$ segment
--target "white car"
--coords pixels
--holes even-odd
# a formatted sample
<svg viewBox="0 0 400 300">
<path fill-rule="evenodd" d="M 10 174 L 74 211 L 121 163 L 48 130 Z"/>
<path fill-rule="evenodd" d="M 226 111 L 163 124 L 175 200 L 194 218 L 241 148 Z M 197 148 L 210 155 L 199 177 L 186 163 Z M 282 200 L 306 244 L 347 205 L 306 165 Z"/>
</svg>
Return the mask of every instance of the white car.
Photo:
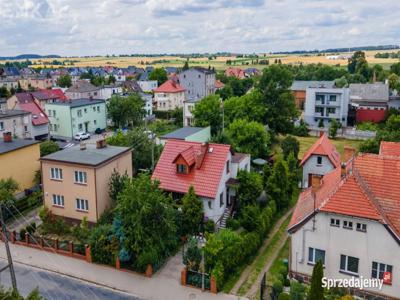
<svg viewBox="0 0 400 300">
<path fill-rule="evenodd" d="M 77 133 L 74 137 L 74 140 L 79 141 L 87 139 L 90 139 L 90 134 L 85 132 L 81 132 Z"/>
</svg>

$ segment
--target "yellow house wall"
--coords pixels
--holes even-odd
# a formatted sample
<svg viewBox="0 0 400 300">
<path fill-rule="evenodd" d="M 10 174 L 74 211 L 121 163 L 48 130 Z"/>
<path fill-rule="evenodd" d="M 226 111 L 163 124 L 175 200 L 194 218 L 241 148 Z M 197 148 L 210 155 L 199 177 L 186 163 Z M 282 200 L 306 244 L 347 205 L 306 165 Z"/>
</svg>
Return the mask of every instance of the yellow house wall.
<svg viewBox="0 0 400 300">
<path fill-rule="evenodd" d="M 19 193 L 25 189 L 31 188 L 34 184 L 34 180 L 35 172 L 40 169 L 40 161 L 39 163 L 40 153 L 39 144 L 35 144 L 2 154 L 0 154 L 0 179 L 6 179 L 11 177 L 18 182 L 19 188 Z"/>
</svg>

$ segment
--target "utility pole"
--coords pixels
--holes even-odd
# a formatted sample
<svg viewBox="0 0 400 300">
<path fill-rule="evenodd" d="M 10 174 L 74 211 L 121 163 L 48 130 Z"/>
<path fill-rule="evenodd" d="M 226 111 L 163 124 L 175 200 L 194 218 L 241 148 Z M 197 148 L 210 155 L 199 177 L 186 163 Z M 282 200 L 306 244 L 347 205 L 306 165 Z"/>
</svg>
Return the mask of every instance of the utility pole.
<svg viewBox="0 0 400 300">
<path fill-rule="evenodd" d="M 3 234 L 6 251 L 8 263 L 6 266 L 1 269 L 0 268 L 0 273 L 4 271 L 5 269 L 9 268 L 13 289 L 15 291 L 17 291 L 17 287 L 15 273 L 12 260 L 7 233 L 6 226 L 4 219 L 3 212 L 3 208 L 4 204 L 0 204 L 0 219 L 2 230 L 2 234 Z"/>
</svg>

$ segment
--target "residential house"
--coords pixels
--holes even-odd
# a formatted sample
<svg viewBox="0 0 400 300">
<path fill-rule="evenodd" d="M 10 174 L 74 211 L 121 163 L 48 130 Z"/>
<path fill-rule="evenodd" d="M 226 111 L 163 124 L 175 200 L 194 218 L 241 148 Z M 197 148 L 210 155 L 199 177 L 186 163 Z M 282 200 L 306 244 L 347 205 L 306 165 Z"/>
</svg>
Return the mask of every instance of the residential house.
<svg viewBox="0 0 400 300">
<path fill-rule="evenodd" d="M 309 281 L 312 274 L 314 264 L 319 260 L 324 264 L 324 274 L 327 278 L 340 279 L 362 278 L 367 279 L 384 279 L 382 289 L 365 286 L 362 290 L 354 288 L 351 289 L 356 295 L 365 299 L 400 299 L 400 285 L 398 281 L 400 274 L 400 176 L 400 144 L 382 142 L 380 154 L 361 154 L 348 160 L 341 168 L 337 168 L 321 177 L 313 177 L 311 186 L 300 194 L 296 207 L 291 219 L 288 229 L 291 239 L 289 263 L 289 275 L 303 281 Z"/>
<path fill-rule="evenodd" d="M 52 138 L 63 140 L 68 140 L 72 139 L 74 135 L 80 132 L 87 132 L 92 133 L 99 129 L 104 130 L 106 127 L 106 105 L 104 100 L 100 99 L 76 99 L 72 101 L 56 103 L 49 103 L 45 105 L 45 110 L 50 121 L 50 134 Z"/>
<path fill-rule="evenodd" d="M 4 109 L 0 109 L 0 132 L 11 132 L 13 136 L 20 139 L 31 138 L 32 130 L 31 114 L 29 112 L 21 110 L 9 110 L 6 106 Z"/>
<path fill-rule="evenodd" d="M 332 119 L 336 119 L 343 127 L 347 126 L 347 122 L 349 103 L 349 88 L 306 88 L 306 98 L 304 116 L 304 121 L 312 128 L 318 128 L 321 119 L 325 128 L 328 128 Z"/>
<path fill-rule="evenodd" d="M 350 98 L 351 106 L 355 107 L 356 111 L 356 123 L 365 122 L 373 122 L 377 123 L 385 120 L 387 116 L 389 96 L 389 88 L 388 84 L 377 82 L 379 83 L 361 84 L 349 84 L 350 94 Z"/>
<path fill-rule="evenodd" d="M 183 108 L 183 104 L 185 100 L 185 89 L 176 82 L 172 80 L 168 80 L 160 86 L 154 90 L 154 100 L 157 110 L 162 111 L 167 111 L 174 110 L 178 108 Z"/>
<path fill-rule="evenodd" d="M 84 80 L 80 80 L 80 81 L 75 82 L 72 86 L 65 91 L 65 95 L 66 95 L 68 99 L 73 99 L 71 100 L 78 99 L 89 98 L 98 99 L 100 96 L 100 87 L 97 87 L 93 85 L 89 82 Z"/>
<path fill-rule="evenodd" d="M 213 220 L 219 226 L 223 226 L 222 220 L 222 216 L 229 211 L 235 200 L 235 189 L 233 188 L 237 183 L 232 170 L 242 169 L 250 171 L 250 155 L 244 155 L 240 154 L 240 160 L 236 159 L 230 145 L 182 141 L 183 140 L 168 140 L 165 145 L 162 153 L 152 176 L 152 179 L 160 182 L 160 188 L 168 192 L 171 192 L 175 198 L 181 198 L 192 185 L 196 194 L 200 198 L 203 203 L 204 214 L 206 218 Z"/>
<path fill-rule="evenodd" d="M 15 67 L 0 67 L 0 78 L 11 79 L 19 80 L 17 79 L 19 79 L 21 75 L 19 69 Z"/>
<path fill-rule="evenodd" d="M 339 153 L 329 139 L 326 133 L 323 133 L 320 137 L 304 155 L 300 165 L 302 168 L 303 173 L 302 180 L 302 187 L 306 188 L 312 185 L 312 177 L 319 176 L 321 177 L 336 168 L 340 167 L 341 162 Z"/>
<path fill-rule="evenodd" d="M 239 79 L 244 79 L 246 77 L 245 72 L 240 68 L 234 67 L 230 67 L 226 69 L 224 73 L 226 77 L 235 77 Z"/>
<path fill-rule="evenodd" d="M 5 87 L 6 89 L 10 91 L 12 89 L 16 90 L 18 87 L 18 81 L 17 79 L 7 78 L 0 78 L 0 88 Z"/>
<path fill-rule="evenodd" d="M 160 137 L 160 141 L 163 146 L 168 140 L 179 140 L 186 141 L 199 142 L 203 143 L 208 142 L 211 138 L 210 126 L 202 128 L 203 127 L 186 127 L 180 128 L 174 131 L 164 135 Z"/>
<path fill-rule="evenodd" d="M 335 87 L 335 82 L 333 81 L 308 81 L 296 80 L 292 82 L 291 90 L 294 95 L 297 108 L 304 110 L 304 106 L 306 98 L 306 89 L 309 88 L 330 88 L 330 89 Z"/>
<path fill-rule="evenodd" d="M 157 88 L 158 87 L 158 83 L 157 80 L 140 80 L 136 82 L 138 83 L 140 87 L 143 92 L 151 92 Z"/>
<path fill-rule="evenodd" d="M 28 77 L 24 78 L 20 78 L 19 81 L 18 81 L 22 89 L 26 91 L 34 89 L 50 89 L 53 85 L 52 79 L 46 76 L 39 76 L 35 75 Z"/>
<path fill-rule="evenodd" d="M 144 107 L 144 109 L 146 113 L 146 117 L 151 117 L 153 114 L 153 97 L 152 95 L 147 93 L 139 92 L 139 94 L 144 101 L 145 102 Z"/>
<path fill-rule="evenodd" d="M 179 73 L 179 83 L 186 91 L 186 99 L 191 100 L 195 100 L 203 98 L 207 96 L 215 93 L 215 80 L 216 82 L 215 73 L 213 70 L 199 67 L 194 67 Z"/>
<path fill-rule="evenodd" d="M 123 91 L 126 92 L 143 92 L 140 86 L 137 82 L 136 80 L 128 80 L 130 81 L 125 81 L 123 84 Z"/>
<path fill-rule="evenodd" d="M 65 95 L 61 89 L 57 88 L 55 89 L 50 89 L 40 90 L 33 92 L 30 93 L 33 97 L 35 101 L 39 104 L 42 109 L 44 109 L 46 103 L 51 103 L 67 101 L 68 99 Z"/>
<path fill-rule="evenodd" d="M 96 223 L 106 209 L 111 207 L 111 201 L 109 197 L 108 188 L 109 179 L 114 171 L 132 176 L 132 153 L 130 148 L 124 147 L 109 146 L 105 144 L 105 140 L 100 140 L 93 144 L 84 144 L 73 146 L 40 158 L 41 164 L 44 199 L 44 205 L 54 214 L 62 217 L 71 222 L 80 222 L 85 216 L 90 223 Z"/>
<path fill-rule="evenodd" d="M 17 93 L 11 97 L 7 101 L 8 109 L 17 109 L 26 111 L 31 114 L 31 119 L 32 125 L 31 129 L 30 136 L 36 140 L 42 140 L 47 138 L 49 133 L 49 120 L 47 116 L 39 104 L 32 95 L 31 93 Z"/>
<path fill-rule="evenodd" d="M 193 115 L 193 111 L 195 107 L 196 103 L 197 103 L 202 100 L 200 99 L 191 99 L 184 101 L 183 116 L 183 126 L 194 126 L 195 124 L 194 116 Z"/>
<path fill-rule="evenodd" d="M 35 174 L 40 168 L 39 160 L 40 156 L 40 151 L 38 142 L 31 139 L 14 139 L 11 132 L 3 132 L 3 139 L 0 139 L 0 179 L 13 178 L 18 184 L 18 194 L 22 194 L 24 190 L 32 188 L 34 185 Z"/>
<path fill-rule="evenodd" d="M 216 90 L 221 90 L 225 85 L 226 84 L 222 83 L 218 78 L 215 82 L 215 90 L 218 91 Z"/>
<path fill-rule="evenodd" d="M 123 91 L 123 89 L 121 85 L 117 84 L 112 84 L 110 85 L 103 85 L 100 90 L 99 96 L 97 98 L 99 99 L 108 100 L 114 95 L 121 95 Z"/>
<path fill-rule="evenodd" d="M 260 69 L 259 71 L 257 68 L 248 68 L 244 70 L 246 78 L 247 77 L 251 77 L 261 75 Z"/>
</svg>

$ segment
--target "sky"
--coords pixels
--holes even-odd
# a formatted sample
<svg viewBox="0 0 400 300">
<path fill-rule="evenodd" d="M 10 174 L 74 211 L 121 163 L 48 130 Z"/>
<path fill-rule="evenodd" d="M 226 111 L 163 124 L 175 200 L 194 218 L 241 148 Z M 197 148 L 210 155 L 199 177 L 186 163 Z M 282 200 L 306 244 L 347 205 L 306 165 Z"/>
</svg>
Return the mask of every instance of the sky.
<svg viewBox="0 0 400 300">
<path fill-rule="evenodd" d="M 0 56 L 11 56 L 28 53 L 70 56 L 146 53 L 214 53 L 223 51 L 237 53 L 261 53 L 283 51 L 323 49 L 330 48 L 375 45 L 400 44 L 400 19 L 398 15 L 400 8 L 400 1 L 396 0 L 377 1 L 373 0 L 0 0 Z"/>
</svg>

